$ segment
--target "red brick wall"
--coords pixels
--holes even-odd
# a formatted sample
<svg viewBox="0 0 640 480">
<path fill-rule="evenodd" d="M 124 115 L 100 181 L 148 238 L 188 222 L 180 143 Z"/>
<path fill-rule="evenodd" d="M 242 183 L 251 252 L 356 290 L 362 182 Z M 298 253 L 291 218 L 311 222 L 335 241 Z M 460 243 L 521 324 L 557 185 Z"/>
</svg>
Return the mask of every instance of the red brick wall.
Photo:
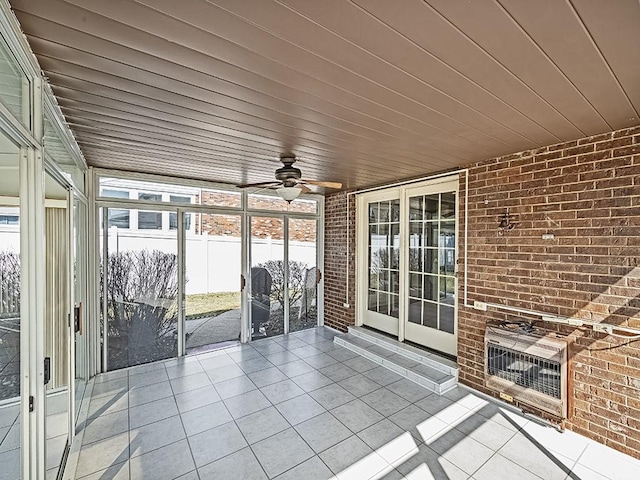
<svg viewBox="0 0 640 480">
<path fill-rule="evenodd" d="M 325 225 L 324 254 L 325 258 L 324 273 L 324 321 L 325 325 L 344 331 L 355 322 L 355 196 L 342 192 L 325 196 Z M 348 297 L 349 307 L 343 306 L 347 300 L 346 282 L 347 276 L 347 257 L 349 265 L 349 293 Z M 347 250 L 347 224 L 349 224 L 349 250 Z M 349 211 L 349 217 L 347 221 L 347 200 L 350 204 Z"/>
<path fill-rule="evenodd" d="M 485 301 L 586 320 L 640 328 L 640 126 L 489 160 L 469 167 L 469 187 L 468 290 L 469 300 Z M 625 340 L 597 333 L 588 328 L 561 327 L 537 321 L 537 326 L 569 335 L 572 341 L 569 416 L 566 427 L 634 456 L 640 458 L 640 340 Z M 353 309 L 340 309 L 344 299 L 346 245 L 344 241 L 345 207 L 344 193 L 327 197 L 325 205 L 326 237 L 326 270 L 335 276 L 325 281 L 325 293 L 326 323 L 341 328 L 354 323 Z M 492 309 L 486 312 L 465 308 L 460 300 L 458 361 L 461 382 L 483 391 L 484 333 L 487 322 L 507 320 L 506 314 Z M 507 208 L 516 227 L 507 233 L 501 232 L 498 225 Z M 464 200 L 465 177 L 461 175 L 460 198 Z M 463 296 L 463 276 L 460 276 L 458 298 Z M 464 231 L 464 211 L 461 207 L 460 232 Z M 542 234 L 553 233 L 554 239 L 542 240 Z M 461 258 L 464 246 L 461 237 L 459 251 Z M 335 288 L 328 288 L 334 277 L 337 282 Z M 353 292 L 353 261 L 350 275 Z M 353 293 L 349 296 L 353 307 L 355 300 Z"/>
<path fill-rule="evenodd" d="M 468 299 L 501 304 L 563 316 L 640 328 L 640 126 L 498 158 L 469 167 Z M 571 350 L 570 409 L 566 427 L 640 458 L 640 341 L 631 341 L 593 332 L 590 328 L 559 327 L 539 321 L 538 326 L 568 334 L 573 342 Z M 483 391 L 483 337 L 486 322 L 506 320 L 506 315 L 497 311 L 480 312 L 460 306 L 459 312 L 459 334 L 458 359 L 461 381 Z M 508 208 L 515 226 L 510 232 L 501 232 L 497 226 Z M 542 240 L 542 234 L 554 234 L 553 240 Z"/>
<path fill-rule="evenodd" d="M 241 224 L 239 216 L 235 216 L 212 214 L 195 214 L 195 229 L 198 234 L 202 231 L 215 236 L 229 236 L 240 237 Z M 275 240 L 282 240 L 284 236 L 283 221 L 276 218 L 255 216 L 252 221 L 252 237 L 265 238 L 270 237 Z M 309 242 L 316 242 L 316 224 L 312 221 L 291 219 L 289 223 L 289 236 L 292 241 Z M 203 190 L 202 195 L 202 205 L 238 207 L 241 205 L 240 199 L 235 195 L 227 193 Z M 286 205 L 282 199 L 262 196 L 251 197 L 250 208 L 280 211 L 286 209 Z M 316 213 L 316 203 L 295 201 L 289 207 L 290 211 L 301 213 Z"/>
</svg>

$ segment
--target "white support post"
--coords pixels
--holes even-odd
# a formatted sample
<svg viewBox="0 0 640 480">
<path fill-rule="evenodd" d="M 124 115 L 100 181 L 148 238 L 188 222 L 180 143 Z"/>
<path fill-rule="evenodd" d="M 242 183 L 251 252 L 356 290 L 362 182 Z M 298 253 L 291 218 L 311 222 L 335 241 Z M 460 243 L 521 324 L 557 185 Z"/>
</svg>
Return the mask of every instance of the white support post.
<svg viewBox="0 0 640 480">
<path fill-rule="evenodd" d="M 184 356 L 186 352 L 186 329 L 185 306 L 185 257 L 186 253 L 185 244 L 185 236 L 184 211 L 178 208 L 177 217 L 177 229 L 178 271 L 177 313 L 178 314 L 177 323 L 177 353 L 178 357 Z"/>
</svg>

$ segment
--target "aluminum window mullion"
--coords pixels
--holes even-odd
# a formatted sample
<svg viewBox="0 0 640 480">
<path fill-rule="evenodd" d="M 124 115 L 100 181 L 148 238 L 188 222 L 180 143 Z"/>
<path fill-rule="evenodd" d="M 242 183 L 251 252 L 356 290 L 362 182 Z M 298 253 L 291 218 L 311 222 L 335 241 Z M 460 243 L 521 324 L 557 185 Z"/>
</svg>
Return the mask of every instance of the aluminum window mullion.
<svg viewBox="0 0 640 480">
<path fill-rule="evenodd" d="M 184 210 L 178 208 L 177 217 L 177 230 L 178 270 L 178 287 L 177 298 L 178 324 L 177 328 L 178 334 L 178 338 L 177 353 L 178 357 L 184 356 L 186 352 L 186 337 L 185 286 L 186 274 L 185 269 L 186 261 L 186 245 L 185 238 L 186 234 L 184 220 Z"/>
<path fill-rule="evenodd" d="M 284 260 L 283 258 L 284 266 L 284 320 L 283 318 L 284 326 L 284 334 L 289 334 L 290 322 L 289 316 L 290 312 L 289 297 L 290 299 L 289 284 L 289 220 L 287 216 L 283 220 L 283 233 L 284 241 L 283 248 Z"/>
<path fill-rule="evenodd" d="M 103 265 L 102 272 L 103 279 L 102 284 L 102 292 L 103 300 L 102 317 L 103 321 L 102 332 L 102 371 L 103 373 L 108 371 L 108 299 L 107 295 L 108 267 L 108 249 L 109 237 L 108 222 L 109 208 L 105 206 L 102 210 L 102 233 L 103 241 L 102 264 Z"/>
</svg>

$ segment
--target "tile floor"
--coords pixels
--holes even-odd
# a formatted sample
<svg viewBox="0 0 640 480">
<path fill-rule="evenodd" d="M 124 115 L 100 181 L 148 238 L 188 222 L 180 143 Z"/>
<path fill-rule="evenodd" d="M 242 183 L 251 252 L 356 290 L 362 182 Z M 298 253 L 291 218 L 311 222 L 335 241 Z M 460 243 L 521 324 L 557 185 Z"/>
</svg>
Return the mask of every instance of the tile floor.
<svg viewBox="0 0 640 480">
<path fill-rule="evenodd" d="M 367 479 L 545 479 L 619 480 L 640 478 L 640 462 L 571 432 L 559 433 L 460 387 L 440 397 L 332 343 L 333 331 L 319 328 L 208 353 L 146 365 L 98 376 L 93 384 L 89 403 L 84 405 L 88 420 L 76 440 L 81 444 L 75 477 L 87 480 L 126 479 L 199 479 L 278 480 Z"/>
</svg>

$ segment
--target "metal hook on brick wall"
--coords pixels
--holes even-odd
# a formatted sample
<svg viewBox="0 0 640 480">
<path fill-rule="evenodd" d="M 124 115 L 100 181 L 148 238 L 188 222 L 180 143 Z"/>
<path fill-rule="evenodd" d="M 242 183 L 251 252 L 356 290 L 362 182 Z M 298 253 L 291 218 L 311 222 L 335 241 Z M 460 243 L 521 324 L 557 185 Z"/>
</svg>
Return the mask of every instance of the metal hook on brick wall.
<svg viewBox="0 0 640 480">
<path fill-rule="evenodd" d="M 500 232 L 502 234 L 506 233 L 510 231 L 515 227 L 515 223 L 512 223 L 510 217 L 509 210 L 508 207 L 506 212 L 502 217 L 499 224 Z"/>
</svg>

